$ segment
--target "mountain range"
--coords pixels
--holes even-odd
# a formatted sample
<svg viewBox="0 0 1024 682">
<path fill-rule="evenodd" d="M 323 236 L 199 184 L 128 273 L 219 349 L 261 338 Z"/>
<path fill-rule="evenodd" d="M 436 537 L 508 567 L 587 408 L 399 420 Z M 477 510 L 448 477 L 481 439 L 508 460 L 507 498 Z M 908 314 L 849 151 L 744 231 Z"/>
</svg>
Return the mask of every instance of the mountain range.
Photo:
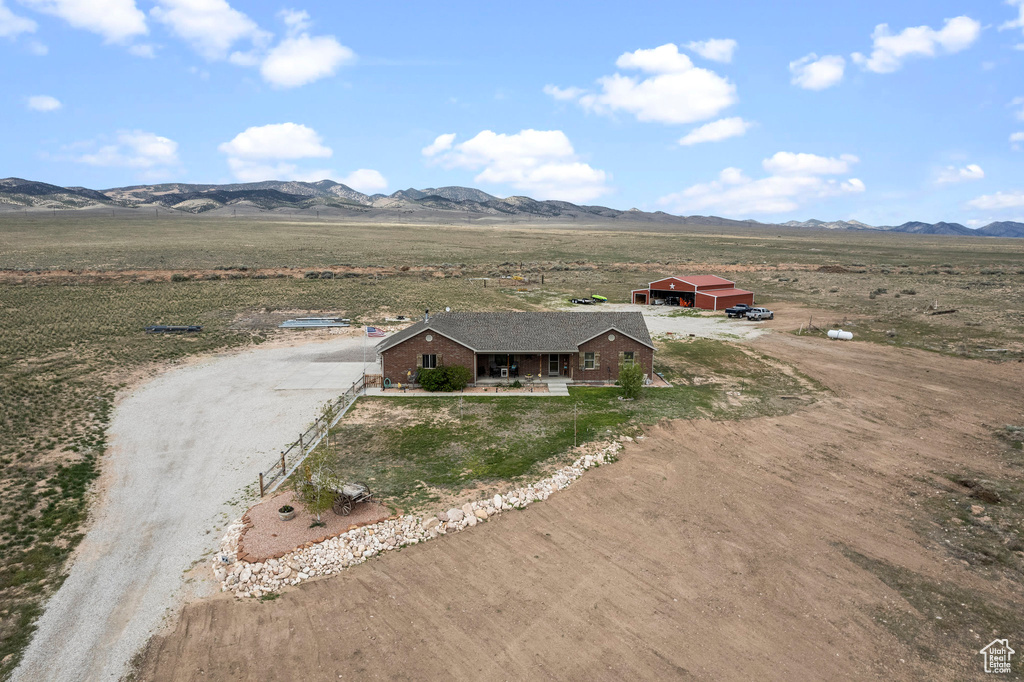
<svg viewBox="0 0 1024 682">
<path fill-rule="evenodd" d="M 435 188 L 399 190 L 389 195 L 379 194 L 368 195 L 331 180 L 315 182 L 277 181 L 231 184 L 193 184 L 173 183 L 133 186 L 96 190 L 80 187 L 64 187 L 12 177 L 0 180 L 0 212 L 34 209 L 53 210 L 112 208 L 156 208 L 191 213 L 229 214 L 312 209 L 329 213 L 408 214 L 438 217 L 532 217 L 595 220 L 617 220 L 712 226 L 774 226 L 811 229 L 880 231 L 935 235 L 974 236 L 1024 238 L 1024 223 L 1004 221 L 973 229 L 957 223 L 926 223 L 913 221 L 894 226 L 872 226 L 855 220 L 827 222 L 816 220 L 763 223 L 751 220 L 736 220 L 710 216 L 676 216 L 661 211 L 647 212 L 635 208 L 625 211 L 601 206 L 581 205 L 555 200 L 538 201 L 525 196 L 497 197 L 478 189 L 454 186 Z"/>
</svg>

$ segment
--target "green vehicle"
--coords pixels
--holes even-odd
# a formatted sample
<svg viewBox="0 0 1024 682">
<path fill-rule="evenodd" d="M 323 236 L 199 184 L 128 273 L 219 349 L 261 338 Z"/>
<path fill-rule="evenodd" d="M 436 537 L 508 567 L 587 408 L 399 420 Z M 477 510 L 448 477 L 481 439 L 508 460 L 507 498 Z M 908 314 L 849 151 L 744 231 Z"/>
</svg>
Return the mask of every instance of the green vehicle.
<svg viewBox="0 0 1024 682">
<path fill-rule="evenodd" d="M 593 295 L 592 293 L 591 298 L 600 303 L 609 301 L 606 297 L 594 294 Z"/>
</svg>

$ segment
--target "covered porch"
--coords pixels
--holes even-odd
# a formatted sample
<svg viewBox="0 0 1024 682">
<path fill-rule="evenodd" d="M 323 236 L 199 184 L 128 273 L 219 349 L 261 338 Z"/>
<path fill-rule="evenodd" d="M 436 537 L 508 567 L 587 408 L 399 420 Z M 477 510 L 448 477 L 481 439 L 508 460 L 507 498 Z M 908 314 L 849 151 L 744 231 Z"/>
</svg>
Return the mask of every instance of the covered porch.
<svg viewBox="0 0 1024 682">
<path fill-rule="evenodd" d="M 509 354 L 503 353 L 476 353 L 476 384 L 483 385 L 518 379 L 522 381 L 528 379 L 547 382 L 553 379 L 562 381 L 573 380 L 574 366 L 577 362 L 578 352 L 546 352 Z"/>
</svg>

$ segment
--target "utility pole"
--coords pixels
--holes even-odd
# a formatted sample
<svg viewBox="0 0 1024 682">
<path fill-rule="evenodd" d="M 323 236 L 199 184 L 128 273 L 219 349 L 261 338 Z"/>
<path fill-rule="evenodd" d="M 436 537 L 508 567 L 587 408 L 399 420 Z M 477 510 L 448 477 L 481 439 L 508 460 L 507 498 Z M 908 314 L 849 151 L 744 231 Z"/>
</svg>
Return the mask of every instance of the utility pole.
<svg viewBox="0 0 1024 682">
<path fill-rule="evenodd" d="M 577 440 L 578 440 L 577 418 L 578 412 L 578 407 L 579 403 L 574 403 L 573 409 L 574 419 L 574 448 L 578 446 Z"/>
</svg>

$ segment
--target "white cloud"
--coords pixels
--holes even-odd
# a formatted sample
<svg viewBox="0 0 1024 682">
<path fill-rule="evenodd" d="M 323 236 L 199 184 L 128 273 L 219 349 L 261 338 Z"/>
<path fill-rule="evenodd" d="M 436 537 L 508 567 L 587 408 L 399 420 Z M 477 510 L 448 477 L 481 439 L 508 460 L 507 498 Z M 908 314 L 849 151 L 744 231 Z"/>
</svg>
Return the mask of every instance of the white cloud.
<svg viewBox="0 0 1024 682">
<path fill-rule="evenodd" d="M 544 86 L 543 92 L 558 101 L 569 101 L 577 99 L 586 92 L 583 88 L 575 87 L 561 88 L 557 86 L 549 84 Z"/>
<path fill-rule="evenodd" d="M 1021 150 L 1021 144 L 1024 144 L 1024 132 L 1018 132 L 1010 134 L 1009 140 L 1014 150 Z"/>
<path fill-rule="evenodd" d="M 1016 118 L 1019 120 L 1024 121 L 1024 97 L 1016 97 L 1011 101 L 1009 106 L 1014 107 L 1019 107 L 1015 113 Z"/>
<path fill-rule="evenodd" d="M 178 145 L 175 141 L 149 132 L 136 130 L 132 131 L 122 131 L 117 134 L 115 143 L 101 146 L 95 151 L 79 155 L 73 160 L 95 166 L 118 166 L 149 170 L 176 166 L 180 164 L 177 154 Z M 90 142 L 80 146 L 90 147 L 95 144 Z"/>
<path fill-rule="evenodd" d="M 1007 0 L 1006 4 L 1016 7 L 1018 12 L 1018 18 L 1014 20 L 1009 20 L 999 26 L 999 31 L 1020 28 L 1024 33 L 1024 0 Z M 1024 45 L 1017 45 L 1015 49 L 1024 49 Z"/>
<path fill-rule="evenodd" d="M 448 150 L 452 147 L 456 134 L 452 133 L 439 135 L 431 144 L 421 150 L 422 154 L 427 157 L 432 157 L 444 151 Z"/>
<path fill-rule="evenodd" d="M 733 137 L 741 136 L 754 125 L 750 122 L 744 120 L 740 117 L 732 117 L 717 120 L 696 128 L 679 140 L 679 145 L 688 146 L 700 143 L 719 141 Z"/>
<path fill-rule="evenodd" d="M 875 73 L 891 73 L 901 68 L 905 59 L 912 57 L 934 57 L 940 54 L 951 54 L 964 50 L 974 43 L 981 34 L 981 23 L 964 15 L 947 20 L 941 30 L 935 30 L 928 26 L 908 27 L 898 34 L 892 34 L 887 24 L 879 24 L 872 33 L 873 49 L 869 57 L 857 52 L 852 55 L 854 62 Z"/>
<path fill-rule="evenodd" d="M 28 18 L 16 15 L 0 0 L 0 37 L 12 38 L 22 33 L 31 33 L 36 31 L 37 27 L 36 22 Z"/>
<path fill-rule="evenodd" d="M 839 157 L 825 157 L 813 154 L 805 153 L 778 152 L 761 163 L 764 169 L 776 175 L 834 175 L 848 173 L 851 165 L 859 161 L 858 157 L 848 154 L 844 154 Z"/>
<path fill-rule="evenodd" d="M 300 86 L 334 74 L 339 66 L 351 63 L 355 60 L 355 53 L 349 48 L 341 44 L 332 36 L 321 36 L 311 37 L 307 34 L 303 33 L 286 39 L 270 50 L 261 66 L 261 74 L 266 81 L 278 87 L 286 88 Z"/>
<path fill-rule="evenodd" d="M 380 172 L 370 169 L 358 169 L 341 179 L 339 182 L 365 194 L 372 194 L 380 192 L 387 188 L 388 184 L 387 180 Z"/>
<path fill-rule="evenodd" d="M 838 55 L 826 55 L 819 58 L 815 53 L 811 53 L 800 59 L 789 63 L 789 69 L 792 75 L 791 83 L 805 89 L 820 90 L 836 85 L 842 80 L 845 68 L 845 59 Z"/>
<path fill-rule="evenodd" d="M 265 45 L 272 37 L 245 14 L 233 8 L 224 0 L 160 0 L 150 12 L 154 18 L 167 26 L 173 34 L 189 43 L 200 55 L 209 60 L 225 59 L 234 44 L 241 40 L 248 40 L 257 45 Z"/>
<path fill-rule="evenodd" d="M 128 47 L 128 52 L 133 55 L 144 58 L 155 58 L 156 54 L 154 46 L 150 44 L 136 44 Z"/>
<path fill-rule="evenodd" d="M 969 207 L 982 210 L 995 210 L 1013 208 L 1024 208 L 1024 191 L 1016 191 L 1012 192 L 997 192 L 994 194 L 980 196 L 968 202 Z"/>
<path fill-rule="evenodd" d="M 315 130 L 303 125 L 290 122 L 250 127 L 217 148 L 229 157 L 228 164 L 237 179 L 248 182 L 272 179 L 313 181 L 331 176 L 333 171 L 326 169 L 303 169 L 291 161 L 314 158 L 330 158 L 334 151 L 322 143 L 322 138 Z"/>
<path fill-rule="evenodd" d="M 292 34 L 307 31 L 312 25 L 310 15 L 305 11 L 291 9 L 281 10 L 278 15 L 286 26 L 286 30 Z"/>
<path fill-rule="evenodd" d="M 463 168 L 480 172 L 473 179 L 480 184 L 506 184 L 537 199 L 557 199 L 574 202 L 586 202 L 610 192 L 608 174 L 579 160 L 568 137 L 560 130 L 543 131 L 528 129 L 512 135 L 498 134 L 486 129 L 464 143 L 451 145 L 453 139 L 444 141 L 447 151 L 435 155 L 439 162 L 447 168 Z"/>
<path fill-rule="evenodd" d="M 675 124 L 691 123 L 713 118 L 737 101 L 735 86 L 725 78 L 710 70 L 695 67 L 689 57 L 679 52 L 678 47 L 672 43 L 651 49 L 642 49 L 622 54 L 615 63 L 621 69 L 638 70 L 650 75 L 644 78 L 617 73 L 598 79 L 601 92 L 591 92 L 576 88 L 561 89 L 550 86 L 544 91 L 558 99 L 566 100 L 574 98 L 584 109 L 601 114 L 612 114 L 619 111 L 631 112 L 638 120 Z"/>
<path fill-rule="evenodd" d="M 57 110 L 61 108 L 62 104 L 57 98 L 46 95 L 36 95 L 28 97 L 27 104 L 28 108 L 35 111 L 44 112 L 49 112 Z"/>
<path fill-rule="evenodd" d="M 669 43 L 656 48 L 646 49 L 640 49 L 620 55 L 616 61 L 616 67 L 623 69 L 635 69 L 650 73 L 684 73 L 693 69 L 693 64 L 689 57 L 679 52 L 675 44 Z"/>
<path fill-rule="evenodd" d="M 137 36 L 146 34 L 148 30 L 144 13 L 137 8 L 134 0 L 19 0 L 25 5 L 41 12 L 59 17 L 75 28 L 86 30 L 103 36 L 107 43 L 124 43 Z"/>
<path fill-rule="evenodd" d="M 970 164 L 959 169 L 954 166 L 949 166 L 939 171 L 936 181 L 939 184 L 947 184 L 973 180 L 979 180 L 984 178 L 985 174 L 982 168 L 976 164 Z"/>
<path fill-rule="evenodd" d="M 280 159 L 325 158 L 332 156 L 333 151 L 322 143 L 322 138 L 315 130 L 303 125 L 289 122 L 285 123 L 251 127 L 237 135 L 230 141 L 219 145 L 218 149 L 231 157 L 246 159 Z"/>
<path fill-rule="evenodd" d="M 726 63 L 730 63 L 737 45 L 736 41 L 732 39 L 711 39 L 704 41 L 693 41 L 685 45 L 688 49 L 709 60 Z"/>
<path fill-rule="evenodd" d="M 842 180 L 821 176 L 845 174 L 857 159 L 851 155 L 842 155 L 838 159 L 814 155 L 781 152 L 763 161 L 762 165 L 771 175 L 755 180 L 745 175 L 740 168 L 725 168 L 714 181 L 697 184 L 659 199 L 659 203 L 680 212 L 713 212 L 742 217 L 754 214 L 769 214 L 793 211 L 811 201 L 865 191 L 865 184 L 857 178 Z"/>
<path fill-rule="evenodd" d="M 41 42 L 33 40 L 28 43 L 28 51 L 35 56 L 45 56 L 49 53 L 49 49 L 47 45 Z"/>
</svg>

